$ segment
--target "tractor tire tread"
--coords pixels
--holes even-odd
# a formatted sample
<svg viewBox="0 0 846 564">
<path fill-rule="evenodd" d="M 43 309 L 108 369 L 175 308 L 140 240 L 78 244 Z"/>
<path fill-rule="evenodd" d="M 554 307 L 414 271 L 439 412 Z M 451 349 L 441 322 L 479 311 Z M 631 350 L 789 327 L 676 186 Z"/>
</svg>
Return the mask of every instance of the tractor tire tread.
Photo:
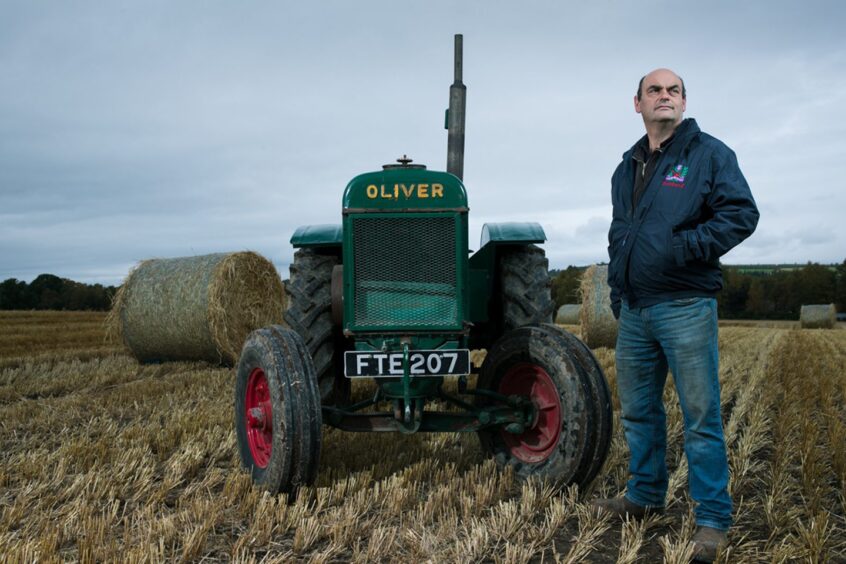
<svg viewBox="0 0 846 564">
<path fill-rule="evenodd" d="M 334 398 L 336 364 L 339 355 L 335 345 L 336 337 L 331 314 L 331 275 L 333 267 L 339 263 L 338 257 L 331 255 L 322 255 L 311 249 L 298 249 L 295 254 L 293 263 L 290 268 L 290 277 L 285 287 L 288 298 L 288 307 L 283 316 L 286 324 L 303 338 L 314 363 L 320 400 L 323 403 L 330 403 L 339 398 Z"/>
<path fill-rule="evenodd" d="M 499 263 L 501 291 L 502 317 L 503 332 L 534 323 L 553 323 L 554 305 L 551 294 L 551 282 L 548 272 L 548 261 L 542 248 L 533 245 L 522 245 L 503 250 Z"/>
</svg>

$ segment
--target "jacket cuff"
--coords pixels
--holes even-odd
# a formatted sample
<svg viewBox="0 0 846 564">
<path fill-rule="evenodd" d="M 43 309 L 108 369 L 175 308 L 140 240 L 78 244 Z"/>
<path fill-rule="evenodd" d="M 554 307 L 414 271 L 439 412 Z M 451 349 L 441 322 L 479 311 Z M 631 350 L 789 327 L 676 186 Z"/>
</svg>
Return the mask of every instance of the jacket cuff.
<svg viewBox="0 0 846 564">
<path fill-rule="evenodd" d="M 686 265 L 685 246 L 686 241 L 682 233 L 675 233 L 672 237 L 672 248 L 675 265 L 680 267 Z"/>
</svg>

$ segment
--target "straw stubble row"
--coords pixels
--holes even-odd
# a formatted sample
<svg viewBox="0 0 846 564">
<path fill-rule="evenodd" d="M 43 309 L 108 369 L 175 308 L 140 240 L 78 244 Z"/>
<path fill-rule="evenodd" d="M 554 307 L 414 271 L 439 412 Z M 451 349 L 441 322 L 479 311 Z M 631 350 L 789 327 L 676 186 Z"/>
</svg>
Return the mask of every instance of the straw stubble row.
<svg viewBox="0 0 846 564">
<path fill-rule="evenodd" d="M 623 527 L 589 511 L 589 495 L 614 495 L 625 487 L 627 455 L 615 396 L 616 426 L 608 462 L 589 492 L 555 491 L 542 482 L 519 483 L 485 459 L 474 436 L 459 434 L 351 434 L 325 428 L 321 471 L 314 487 L 303 488 L 292 503 L 257 490 L 239 467 L 232 430 L 232 372 L 206 364 L 185 362 L 142 367 L 126 356 L 110 354 L 96 359 L 38 361 L 0 371 L 0 448 L 0 550 L 9 561 L 56 560 L 108 561 L 219 560 L 307 560 L 316 562 L 394 560 L 523 562 L 538 559 L 575 562 L 586 559 L 682 561 L 689 552 L 693 523 L 686 487 L 680 414 L 671 384 L 667 389 L 671 483 L 669 516 Z M 844 555 L 844 408 L 846 340 L 836 332 L 788 332 L 781 329 L 723 328 L 720 343 L 723 404 L 737 518 L 731 561 L 810 559 L 821 554 Z M 616 378 L 612 349 L 595 351 L 614 391 Z M 373 389 L 357 381 L 353 395 L 367 397 Z"/>
</svg>

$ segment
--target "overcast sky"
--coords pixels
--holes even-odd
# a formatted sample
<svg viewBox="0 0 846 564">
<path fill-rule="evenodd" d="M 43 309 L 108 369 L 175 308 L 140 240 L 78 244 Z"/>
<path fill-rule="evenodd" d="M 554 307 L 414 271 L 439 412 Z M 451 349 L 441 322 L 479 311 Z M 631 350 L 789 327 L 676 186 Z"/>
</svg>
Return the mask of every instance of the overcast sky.
<svg viewBox="0 0 846 564">
<path fill-rule="evenodd" d="M 465 180 L 469 195 L 471 248 L 475 248 L 484 221 L 539 221 L 550 238 L 545 247 L 553 268 L 607 261 L 606 239 L 610 218 L 610 177 L 623 152 L 644 133 L 631 101 L 639 78 L 654 67 L 671 67 L 684 78 L 688 91 L 687 116 L 734 149 L 762 213 L 756 234 L 724 258 L 725 263 L 841 262 L 846 258 L 846 119 L 842 118 L 846 95 L 846 2 L 772 1 L 507 2 L 286 1 L 0 2 L 0 277 L 30 281 L 42 272 L 82 281 L 118 284 L 138 260 L 251 249 L 271 258 L 284 278 L 293 253 L 288 241 L 297 225 L 340 222 L 341 195 L 348 179 L 407 154 L 432 169 L 445 170 L 446 138 L 443 122 L 452 75 L 453 33 L 464 33 L 464 81 L 468 86 Z"/>
</svg>

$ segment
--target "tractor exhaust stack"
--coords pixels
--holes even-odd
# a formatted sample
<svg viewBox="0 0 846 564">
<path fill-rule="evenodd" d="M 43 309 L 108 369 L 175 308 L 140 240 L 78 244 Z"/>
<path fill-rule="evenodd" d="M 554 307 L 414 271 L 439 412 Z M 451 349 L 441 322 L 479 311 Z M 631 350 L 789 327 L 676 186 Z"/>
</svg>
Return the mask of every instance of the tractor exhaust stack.
<svg viewBox="0 0 846 564">
<path fill-rule="evenodd" d="M 447 113 L 448 144 L 447 167 L 448 172 L 463 180 L 464 143 L 465 135 L 466 86 L 462 83 L 463 65 L 463 34 L 455 34 L 454 72 L 454 83 L 450 86 L 449 106 Z"/>
</svg>

